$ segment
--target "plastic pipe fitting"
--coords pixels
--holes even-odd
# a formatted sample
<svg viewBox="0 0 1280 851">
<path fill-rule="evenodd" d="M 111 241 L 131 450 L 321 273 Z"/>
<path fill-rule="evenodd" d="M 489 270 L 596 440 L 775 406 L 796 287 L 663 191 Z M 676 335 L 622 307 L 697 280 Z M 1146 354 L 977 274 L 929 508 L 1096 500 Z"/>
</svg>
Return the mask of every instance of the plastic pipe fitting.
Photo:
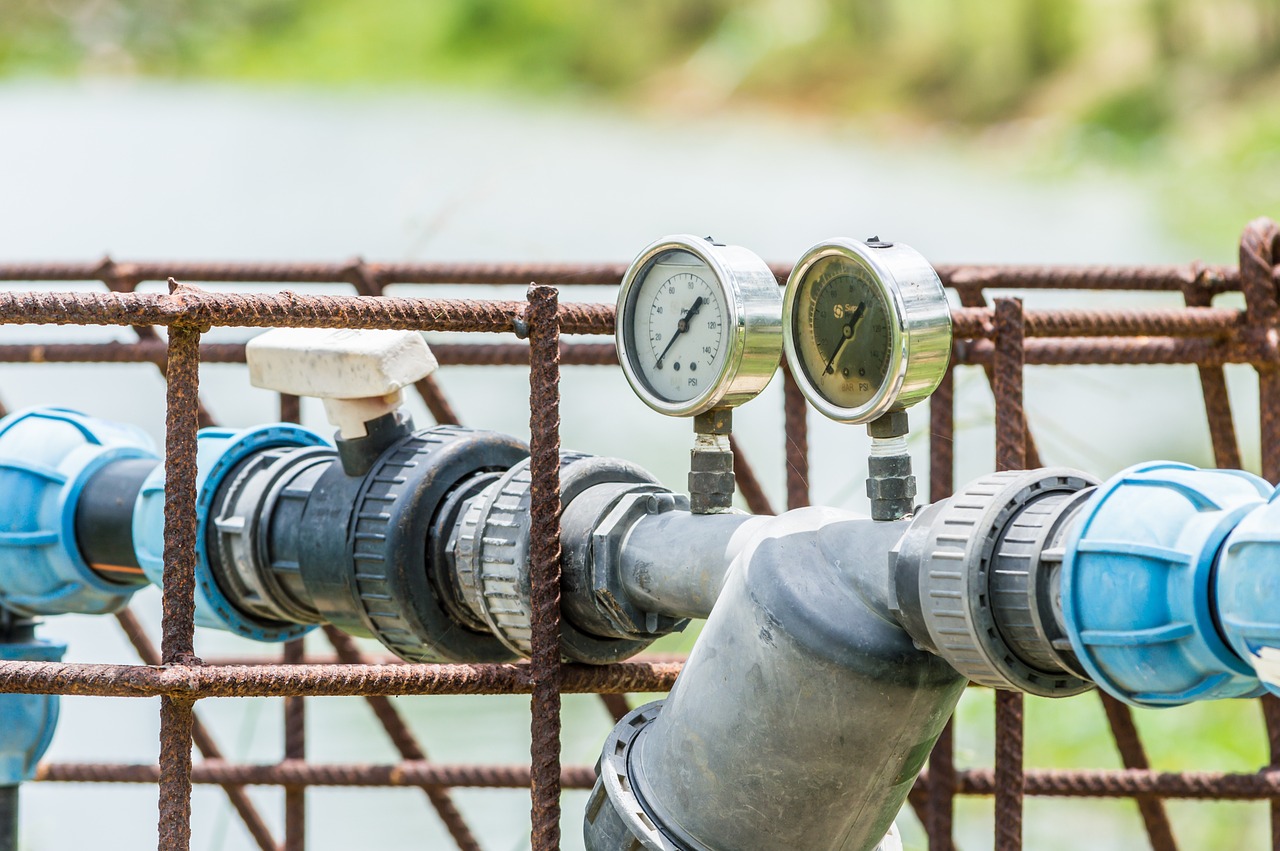
<svg viewBox="0 0 1280 851">
<path fill-rule="evenodd" d="M 1250 581 L 1274 572 L 1260 570 L 1249 536 L 1274 517 L 1265 512 L 1236 535 L 1234 559 L 1228 537 L 1244 517 L 1262 507 L 1273 489 L 1261 478 L 1238 470 L 1200 470 L 1185 464 L 1157 462 L 1135 466 L 1110 479 L 1084 506 L 1067 543 L 1061 583 L 1061 611 L 1074 652 L 1092 680 L 1120 699 L 1139 706 L 1172 706 L 1195 700 L 1255 696 L 1263 690 L 1250 665 L 1222 639 L 1215 607 L 1214 572 L 1219 553 L 1227 543 L 1226 581 L 1219 583 L 1218 594 L 1226 593 L 1229 617 L 1234 616 Z M 1247 649 L 1246 629 L 1234 631 L 1237 649 Z M 1260 597 L 1257 604 L 1275 606 L 1276 596 Z"/>
<path fill-rule="evenodd" d="M 58 408 L 39 408 L 16 412 L 0 420 L 0 491 L 4 496 L 4 511 L 0 519 L 0 605 L 23 616 L 51 615 L 71 612 L 95 614 L 115 611 L 123 607 L 141 584 L 122 571 L 95 570 L 77 545 L 77 503 L 89 480 L 109 465 L 131 461 L 157 462 L 152 440 L 141 430 Z"/>
</svg>

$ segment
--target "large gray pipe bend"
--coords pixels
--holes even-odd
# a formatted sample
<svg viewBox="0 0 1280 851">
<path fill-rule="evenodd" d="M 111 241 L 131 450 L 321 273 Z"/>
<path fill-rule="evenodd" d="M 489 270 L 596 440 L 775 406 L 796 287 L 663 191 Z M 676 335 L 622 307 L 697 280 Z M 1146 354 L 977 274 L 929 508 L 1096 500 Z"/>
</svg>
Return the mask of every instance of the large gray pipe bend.
<svg viewBox="0 0 1280 851">
<path fill-rule="evenodd" d="M 888 612 L 888 554 L 908 524 L 874 522 L 832 509 L 812 508 L 785 513 L 761 526 L 734 561 L 723 588 L 686 665 L 666 701 L 640 708 L 616 727 L 602 754 L 597 783 L 587 809 L 585 836 L 590 851 L 619 851 L 641 847 L 666 851 L 752 851 L 767 848 L 802 848 L 813 851 L 869 851 L 886 836 L 920 769 L 967 682 L 942 659 L 918 648 Z"/>
</svg>

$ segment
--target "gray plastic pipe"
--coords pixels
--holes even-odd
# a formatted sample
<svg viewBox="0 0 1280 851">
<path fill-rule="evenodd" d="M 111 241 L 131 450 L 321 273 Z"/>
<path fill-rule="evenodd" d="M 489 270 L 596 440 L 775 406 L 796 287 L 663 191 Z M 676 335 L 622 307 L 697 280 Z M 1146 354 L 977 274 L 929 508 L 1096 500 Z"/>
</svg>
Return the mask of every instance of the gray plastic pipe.
<svg viewBox="0 0 1280 851">
<path fill-rule="evenodd" d="M 679 618 L 707 618 L 719 597 L 729 567 L 740 552 L 762 528 L 775 518 L 731 513 L 696 515 L 683 510 L 645 516 L 637 521 L 622 544 L 620 556 L 620 574 L 627 596 L 642 609 Z"/>
<path fill-rule="evenodd" d="M 967 682 L 942 659 L 917 647 L 888 611 L 889 552 L 907 528 L 906 522 L 873 522 L 831 509 L 810 508 L 762 521 L 734 560 L 717 601 L 683 671 L 666 702 L 638 709 L 616 727 L 602 753 L 600 777 L 587 809 L 585 835 L 590 851 L 620 851 L 643 848 L 689 851 L 753 851 L 766 848 L 801 848 L 807 851 L 869 851 L 883 840 Z M 731 532 L 718 538 L 727 550 L 734 538 Z"/>
</svg>

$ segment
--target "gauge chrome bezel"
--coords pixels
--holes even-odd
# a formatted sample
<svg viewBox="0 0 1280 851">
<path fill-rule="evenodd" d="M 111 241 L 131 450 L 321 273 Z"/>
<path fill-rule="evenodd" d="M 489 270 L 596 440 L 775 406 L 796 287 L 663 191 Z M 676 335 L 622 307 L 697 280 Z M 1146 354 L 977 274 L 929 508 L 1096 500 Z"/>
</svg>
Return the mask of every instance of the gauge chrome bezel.
<svg viewBox="0 0 1280 851">
<path fill-rule="evenodd" d="M 615 339 L 619 361 L 632 390 L 652 409 L 667 416 L 690 417 L 717 408 L 738 406 L 750 400 L 765 388 L 777 370 L 782 350 L 782 299 L 777 279 L 766 263 L 754 253 L 739 246 L 717 244 L 707 239 L 687 234 L 676 234 L 654 241 L 635 258 L 624 275 L 617 299 Z M 683 249 L 704 262 L 711 271 L 714 280 L 707 282 L 721 291 L 726 309 L 724 345 L 729 348 L 719 371 L 705 391 L 686 401 L 669 401 L 649 387 L 636 362 L 638 348 L 635 341 L 635 302 L 648 267 L 664 252 Z"/>
<path fill-rule="evenodd" d="M 867 423 L 893 411 L 903 410 L 930 396 L 942 380 L 950 361 L 952 334 L 951 312 L 943 286 L 934 268 L 915 250 L 903 244 L 869 244 L 848 238 L 832 238 L 812 247 L 800 258 L 789 277 L 783 299 L 784 348 L 795 381 L 812 405 L 830 419 L 847 424 Z M 857 407 L 842 406 L 828 399 L 811 380 L 800 354 L 793 321 L 807 275 L 819 261 L 832 256 L 842 257 L 867 271 L 889 311 L 891 364 L 881 385 L 868 401 Z"/>
</svg>

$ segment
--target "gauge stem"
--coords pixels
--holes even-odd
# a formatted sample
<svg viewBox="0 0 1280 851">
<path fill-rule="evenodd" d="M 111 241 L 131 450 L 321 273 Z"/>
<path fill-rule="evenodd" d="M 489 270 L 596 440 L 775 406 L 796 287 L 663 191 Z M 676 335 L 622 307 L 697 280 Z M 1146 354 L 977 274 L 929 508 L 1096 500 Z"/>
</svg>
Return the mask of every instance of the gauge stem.
<svg viewBox="0 0 1280 851">
<path fill-rule="evenodd" d="M 689 476 L 690 506 L 693 514 L 715 514 L 731 511 L 735 485 L 732 450 L 728 439 L 732 431 L 732 408 L 725 407 L 710 410 L 694 417 L 695 444 L 691 454 L 691 467 Z"/>
<path fill-rule="evenodd" d="M 868 432 L 872 440 L 868 469 L 867 494 L 871 501 L 872 519 L 879 521 L 897 521 L 912 514 L 917 491 L 906 440 L 908 432 L 908 419 L 905 411 L 896 411 L 884 415 L 868 423 Z"/>
</svg>

